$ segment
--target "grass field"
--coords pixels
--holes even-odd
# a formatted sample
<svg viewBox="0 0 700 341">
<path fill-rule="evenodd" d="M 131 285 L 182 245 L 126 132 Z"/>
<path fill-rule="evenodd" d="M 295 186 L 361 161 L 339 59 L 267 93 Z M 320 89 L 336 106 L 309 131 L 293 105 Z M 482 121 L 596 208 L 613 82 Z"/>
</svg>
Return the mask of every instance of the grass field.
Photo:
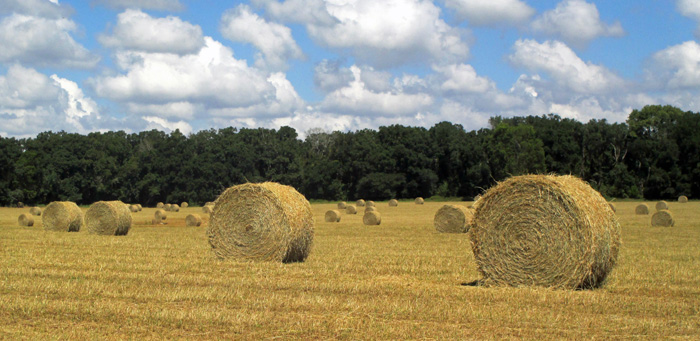
<svg viewBox="0 0 700 341">
<path fill-rule="evenodd" d="M 0 338 L 55 339 L 174 339 L 396 339 L 609 338 L 700 338 L 700 202 L 670 203 L 677 225 L 671 228 L 650 227 L 650 216 L 634 216 L 635 202 L 617 202 L 617 214 L 622 225 L 623 245 L 618 263 L 605 286 L 598 290 L 570 291 L 539 288 L 488 288 L 462 285 L 480 278 L 465 234 L 437 234 L 432 223 L 434 214 L 444 203 L 428 202 L 423 206 L 404 201 L 392 209 L 385 202 L 377 203 L 382 216 L 381 226 L 362 226 L 362 215 L 344 215 L 339 223 L 324 223 L 323 214 L 335 204 L 312 204 L 316 223 L 313 251 L 307 262 L 292 264 L 234 262 L 215 260 L 205 237 L 205 227 L 184 227 L 186 214 L 202 212 L 199 206 L 169 212 L 168 225 L 151 226 L 153 207 L 134 214 L 134 225 L 126 237 L 110 237 L 76 233 L 45 232 L 38 216 L 34 227 L 18 227 L 17 217 L 30 209 L 0 208 Z"/>
</svg>

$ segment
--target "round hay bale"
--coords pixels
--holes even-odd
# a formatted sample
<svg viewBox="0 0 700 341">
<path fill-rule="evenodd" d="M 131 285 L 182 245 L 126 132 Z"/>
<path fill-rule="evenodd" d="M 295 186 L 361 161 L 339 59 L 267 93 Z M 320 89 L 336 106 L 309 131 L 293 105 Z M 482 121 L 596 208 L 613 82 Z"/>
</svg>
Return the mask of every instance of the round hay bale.
<svg viewBox="0 0 700 341">
<path fill-rule="evenodd" d="M 377 211 L 369 211 L 364 213 L 363 220 L 364 225 L 380 225 L 381 223 L 381 214 Z"/>
<path fill-rule="evenodd" d="M 24 214 L 20 214 L 20 215 L 18 218 L 18 224 L 21 226 L 33 226 L 34 224 L 34 217 L 33 219 L 32 215 Z"/>
<path fill-rule="evenodd" d="M 659 210 L 652 215 L 651 222 L 651 226 L 671 227 L 675 225 L 675 221 L 672 214 L 669 210 Z"/>
<path fill-rule="evenodd" d="M 167 219 L 167 212 L 163 209 L 159 209 L 155 211 L 154 216 L 155 220 L 158 221 L 163 221 Z"/>
<path fill-rule="evenodd" d="M 649 213 L 649 209 L 648 205 L 643 203 L 644 204 L 640 204 L 635 207 L 635 214 L 638 215 L 648 215 Z"/>
<path fill-rule="evenodd" d="M 341 220 L 341 216 L 340 211 L 336 210 L 328 210 L 325 214 L 325 222 L 338 222 Z"/>
<path fill-rule="evenodd" d="M 377 210 L 375 206 L 366 206 L 365 210 L 365 214 L 367 212 L 375 211 Z"/>
<path fill-rule="evenodd" d="M 368 207 L 376 207 L 376 203 L 374 201 L 368 200 L 367 202 L 366 200 L 365 206 Z"/>
<path fill-rule="evenodd" d="M 207 202 L 206 201 L 205 206 L 214 206 L 215 203 L 213 202 Z"/>
<path fill-rule="evenodd" d="M 616 212 L 616 207 L 613 203 L 609 203 L 609 205 L 613 212 Z"/>
<path fill-rule="evenodd" d="M 136 205 L 138 208 L 139 213 L 141 211 L 142 211 L 143 208 L 141 204 L 137 204 Z"/>
<path fill-rule="evenodd" d="M 664 210 L 668 210 L 669 208 L 668 203 L 665 201 L 660 201 L 656 203 L 655 207 L 657 211 Z"/>
<path fill-rule="evenodd" d="M 343 210 L 347 207 L 347 203 L 345 202 L 340 202 L 337 204 L 337 208 Z"/>
<path fill-rule="evenodd" d="M 683 195 L 681 196 L 679 196 L 678 201 L 680 203 L 687 203 L 688 201 L 688 197 Z"/>
<path fill-rule="evenodd" d="M 419 205 L 423 205 L 424 203 L 424 199 L 421 197 L 417 197 L 415 200 L 415 204 Z"/>
<path fill-rule="evenodd" d="M 188 202 L 182 202 L 180 205 L 181 208 L 187 208 L 189 206 Z"/>
<path fill-rule="evenodd" d="M 170 211 L 173 212 L 179 212 L 180 208 L 181 207 L 177 204 L 172 204 L 170 208 Z"/>
<path fill-rule="evenodd" d="M 437 231 L 443 233 L 464 233 L 468 232 L 470 224 L 473 218 L 473 210 L 461 205 L 456 205 L 446 204 L 437 211 L 434 217 L 434 225 Z"/>
<path fill-rule="evenodd" d="M 164 203 L 160 202 L 158 202 L 156 206 L 156 208 L 160 208 L 158 209 L 164 208 L 165 204 L 164 206 Z"/>
<path fill-rule="evenodd" d="M 26 205 L 22 202 L 18 202 L 17 205 L 18 208 L 24 208 L 25 206 Z"/>
<path fill-rule="evenodd" d="M 132 224 L 132 215 L 122 201 L 99 201 L 92 204 L 85 213 L 85 225 L 89 234 L 107 235 L 120 236 L 128 234 Z"/>
<path fill-rule="evenodd" d="M 30 214 L 34 215 L 35 216 L 41 216 L 42 211 L 41 208 L 37 207 L 33 207 L 31 208 L 30 209 Z"/>
<path fill-rule="evenodd" d="M 255 184 L 248 183 L 230 187 L 221 194 L 216 201 L 207 232 L 209 242 L 217 257 L 261 261 L 301 262 L 307 258 L 311 250 L 314 233 L 314 221 L 311 207 L 306 198 L 292 187 L 271 182 Z"/>
<path fill-rule="evenodd" d="M 357 208 L 353 205 L 347 205 L 346 210 L 346 214 L 357 214 Z"/>
<path fill-rule="evenodd" d="M 213 210 L 213 206 L 211 205 L 206 205 L 202 207 L 203 214 L 204 213 L 211 214 Z"/>
<path fill-rule="evenodd" d="M 356 202 L 356 206 L 359 207 L 364 207 L 366 203 L 365 200 L 361 199 L 358 199 Z"/>
<path fill-rule="evenodd" d="M 131 204 L 133 205 L 129 205 L 129 208 L 130 212 L 139 212 L 139 209 L 137 205 Z"/>
<path fill-rule="evenodd" d="M 601 285 L 615 264 L 621 242 L 619 222 L 604 198 L 585 182 L 573 176 L 537 175 L 524 175 L 510 178 L 489 189 L 479 200 L 471 226 L 470 237 L 477 266 L 484 277 L 483 283 L 488 285 L 537 286 L 559 288 L 593 288 Z"/>
<path fill-rule="evenodd" d="M 200 215 L 196 214 L 188 214 L 185 220 L 186 222 L 186 226 L 200 226 L 202 223 L 202 219 Z"/>
<path fill-rule="evenodd" d="M 398 201 L 395 199 L 391 199 L 390 201 L 389 199 L 388 205 L 391 207 L 397 207 L 398 205 Z"/>
<path fill-rule="evenodd" d="M 51 231 L 74 232 L 78 232 L 83 224 L 83 215 L 82 211 L 74 202 L 62 201 L 54 201 L 45 207 L 42 219 L 44 230 Z"/>
<path fill-rule="evenodd" d="M 164 205 L 163 209 L 168 212 L 172 211 L 173 205 L 169 203 Z"/>
</svg>

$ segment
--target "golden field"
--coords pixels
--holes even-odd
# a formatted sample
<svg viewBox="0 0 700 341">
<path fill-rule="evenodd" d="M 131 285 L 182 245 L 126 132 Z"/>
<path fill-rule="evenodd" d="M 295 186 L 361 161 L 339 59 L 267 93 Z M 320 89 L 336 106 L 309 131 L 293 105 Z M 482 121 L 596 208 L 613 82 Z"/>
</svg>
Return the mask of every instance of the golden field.
<svg viewBox="0 0 700 341">
<path fill-rule="evenodd" d="M 33 227 L 20 227 L 16 220 L 21 213 L 28 213 L 30 208 L 0 208 L 0 338 L 7 339 L 387 339 L 493 339 L 514 338 L 619 339 L 700 338 L 700 202 L 669 203 L 677 224 L 670 228 L 650 227 L 651 216 L 634 216 L 635 202 L 617 202 L 617 214 L 622 226 L 623 245 L 617 265 L 602 289 L 574 291 L 539 288 L 491 288 L 463 285 L 480 278 L 466 234 L 438 234 L 433 227 L 433 215 L 444 203 L 426 202 L 424 206 L 403 200 L 398 207 L 389 207 L 385 201 L 376 203 L 383 219 L 380 226 L 363 226 L 362 215 L 343 215 L 339 223 L 324 223 L 323 215 L 336 204 L 312 204 L 316 223 L 313 250 L 306 262 L 289 264 L 222 261 L 215 258 L 204 235 L 208 218 L 198 206 L 168 213 L 167 225 L 151 226 L 154 207 L 133 214 L 133 227 L 127 236 L 99 236 L 90 234 L 45 232 L 38 216 Z M 184 219 L 190 213 L 200 213 L 204 219 L 203 227 L 185 227 Z"/>
</svg>

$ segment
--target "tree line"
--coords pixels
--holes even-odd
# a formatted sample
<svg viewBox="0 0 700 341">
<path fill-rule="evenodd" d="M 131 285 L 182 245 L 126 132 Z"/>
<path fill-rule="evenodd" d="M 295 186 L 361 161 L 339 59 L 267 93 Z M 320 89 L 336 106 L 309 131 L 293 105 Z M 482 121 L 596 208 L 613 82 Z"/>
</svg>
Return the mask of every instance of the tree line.
<svg viewBox="0 0 700 341">
<path fill-rule="evenodd" d="M 490 127 L 468 132 L 460 125 L 442 121 L 428 129 L 396 125 L 346 132 L 311 129 L 301 141 L 293 128 L 267 129 L 230 128 L 205 130 L 186 136 L 177 130 L 169 134 L 155 130 L 129 134 L 122 131 L 82 134 L 44 131 L 33 138 L 0 138 L 0 205 L 13 205 L 19 202 L 35 205 L 63 199 L 85 205 L 100 200 L 118 200 L 150 206 L 158 202 L 188 202 L 199 205 L 212 200 L 227 187 L 246 182 L 274 181 L 293 186 L 310 199 L 338 200 L 407 198 L 440 196 L 470 199 L 509 176 L 532 173 L 572 174 L 584 179 L 605 196 L 619 198 L 674 199 L 681 195 L 700 198 L 700 114 L 683 111 L 675 107 L 655 105 L 632 111 L 625 123 L 611 123 L 603 119 L 585 123 L 553 115 L 504 118 L 498 116 L 490 118 Z"/>
</svg>

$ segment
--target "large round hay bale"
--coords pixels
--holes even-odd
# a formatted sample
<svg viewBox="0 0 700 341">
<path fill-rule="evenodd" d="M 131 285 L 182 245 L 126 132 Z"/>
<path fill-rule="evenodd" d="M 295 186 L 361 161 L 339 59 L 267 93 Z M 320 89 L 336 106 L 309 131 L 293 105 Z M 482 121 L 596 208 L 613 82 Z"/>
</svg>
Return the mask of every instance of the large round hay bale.
<svg viewBox="0 0 700 341">
<path fill-rule="evenodd" d="M 328 210 L 325 214 L 324 219 L 325 217 L 325 222 L 338 222 L 341 220 L 341 216 L 340 211 L 336 210 Z"/>
<path fill-rule="evenodd" d="M 92 204 L 87 210 L 85 214 L 85 225 L 89 234 L 108 235 L 118 236 L 127 235 L 132 226 L 132 218 L 131 213 L 124 203 L 120 201 L 99 201 Z"/>
<path fill-rule="evenodd" d="M 184 200 L 180 205 L 181 208 L 187 208 L 189 206 L 188 202 L 184 202 Z"/>
<path fill-rule="evenodd" d="M 177 204 L 172 204 L 170 210 L 172 212 L 179 212 L 180 208 L 181 207 Z"/>
<path fill-rule="evenodd" d="M 314 222 L 311 207 L 306 198 L 292 187 L 271 182 L 257 184 L 247 183 L 228 188 L 217 198 L 207 232 L 210 244 L 218 258 L 227 258 L 263 261 L 299 262 L 307 258 L 311 250 L 314 233 Z"/>
<path fill-rule="evenodd" d="M 45 207 L 42 219 L 44 230 L 51 231 L 78 232 L 83 224 L 83 214 L 81 210 L 74 202 L 62 201 L 54 201 Z"/>
<path fill-rule="evenodd" d="M 347 203 L 345 202 L 340 202 L 337 204 L 337 208 L 343 210 L 347 207 Z"/>
<path fill-rule="evenodd" d="M 204 213 L 211 214 L 213 210 L 213 205 L 206 205 L 202 207 L 203 214 Z"/>
<path fill-rule="evenodd" d="M 34 215 L 35 216 L 41 216 L 42 211 L 41 208 L 37 207 L 33 207 L 31 208 L 30 209 L 30 214 Z"/>
<path fill-rule="evenodd" d="M 196 214 L 188 214 L 185 220 L 186 222 L 186 226 L 200 226 L 202 223 L 202 219 L 200 215 Z"/>
<path fill-rule="evenodd" d="M 366 200 L 365 206 L 368 207 L 376 207 L 376 203 L 374 201 L 370 200 L 368 200 L 367 202 Z"/>
<path fill-rule="evenodd" d="M 688 201 L 688 197 L 683 195 L 681 196 L 679 196 L 678 201 L 680 203 L 687 203 Z"/>
<path fill-rule="evenodd" d="M 367 206 L 366 205 L 364 213 L 368 212 L 375 211 L 377 210 L 375 206 Z"/>
<path fill-rule="evenodd" d="M 357 208 L 353 205 L 347 205 L 345 210 L 346 214 L 357 214 Z"/>
<path fill-rule="evenodd" d="M 652 215 L 651 222 L 651 226 L 671 227 L 675 225 L 675 221 L 672 214 L 669 210 L 659 210 Z"/>
<path fill-rule="evenodd" d="M 160 208 L 158 209 L 164 208 L 164 206 L 165 206 L 163 202 L 158 202 L 156 206 L 156 208 Z"/>
<path fill-rule="evenodd" d="M 398 205 L 398 201 L 395 199 L 391 199 L 390 201 L 389 199 L 388 205 L 391 207 L 397 207 Z"/>
<path fill-rule="evenodd" d="M 133 213 L 139 212 L 139 209 L 137 205 L 132 204 L 128 206 L 130 207 L 129 208 L 130 212 L 135 212 Z"/>
<path fill-rule="evenodd" d="M 456 205 L 446 204 L 437 211 L 434 217 L 434 226 L 438 232 L 447 233 L 464 233 L 468 232 L 470 224 L 473 218 L 473 210 L 461 205 Z"/>
<path fill-rule="evenodd" d="M 660 201 L 656 203 L 655 207 L 657 211 L 664 210 L 668 210 L 669 208 L 668 203 L 665 201 Z"/>
<path fill-rule="evenodd" d="M 509 178 L 488 190 L 478 202 L 471 226 L 470 235 L 475 259 L 479 270 L 484 277 L 483 284 L 502 284 L 514 286 L 538 286 L 560 288 L 593 288 L 601 285 L 615 264 L 621 242 L 619 222 L 604 198 L 586 183 L 574 176 L 536 175 L 528 175 Z"/>
<path fill-rule="evenodd" d="M 21 226 L 33 226 L 34 224 L 34 217 L 33 219 L 32 215 L 24 214 L 20 214 L 18 218 L 18 224 Z"/>
<path fill-rule="evenodd" d="M 415 204 L 419 205 L 423 205 L 424 203 L 424 199 L 421 197 L 417 197 L 415 200 Z"/>
<path fill-rule="evenodd" d="M 356 202 L 356 206 L 359 207 L 364 207 L 366 203 L 365 200 L 361 199 L 358 199 Z"/>
<path fill-rule="evenodd" d="M 167 219 L 167 212 L 163 209 L 159 209 L 155 211 L 154 216 L 155 220 L 158 221 L 163 221 Z"/>
<path fill-rule="evenodd" d="M 642 203 L 642 204 L 637 205 L 635 208 L 635 214 L 638 215 L 648 215 L 649 213 L 649 208 L 647 204 Z"/>
<path fill-rule="evenodd" d="M 366 211 L 363 217 L 363 221 L 364 225 L 380 225 L 381 223 L 381 214 L 377 211 Z"/>
</svg>

